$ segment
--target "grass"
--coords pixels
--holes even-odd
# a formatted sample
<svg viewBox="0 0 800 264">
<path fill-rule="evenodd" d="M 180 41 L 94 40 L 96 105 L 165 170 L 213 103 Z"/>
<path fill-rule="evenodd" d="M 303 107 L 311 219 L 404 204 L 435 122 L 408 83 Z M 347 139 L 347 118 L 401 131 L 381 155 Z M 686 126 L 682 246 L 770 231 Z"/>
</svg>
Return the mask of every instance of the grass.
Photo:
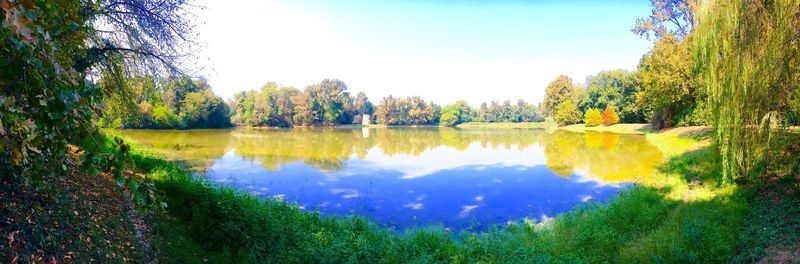
<svg viewBox="0 0 800 264">
<path fill-rule="evenodd" d="M 457 125 L 457 127 L 462 128 L 520 128 L 531 129 L 529 128 L 538 129 L 553 128 L 555 124 L 550 124 L 546 122 L 490 122 L 470 122 Z"/>
<path fill-rule="evenodd" d="M 739 236 L 738 253 L 734 260 L 738 263 L 748 263 L 760 261 L 767 263 L 800 263 L 800 158 L 797 154 L 800 150 L 800 135 L 796 130 L 779 136 L 777 142 L 780 147 L 771 155 L 772 161 L 765 174 L 758 178 L 747 180 L 739 184 L 745 186 L 749 197 L 749 212 L 743 225 L 743 229 Z"/>
<path fill-rule="evenodd" d="M 733 261 L 739 263 L 749 263 L 761 261 L 768 263 L 795 263 L 800 262 L 800 216 L 800 186 L 797 179 L 783 178 L 779 181 L 761 185 L 753 189 L 753 198 L 749 204 L 750 212 L 745 219 L 742 231 L 739 236 L 738 254 Z"/>
<path fill-rule="evenodd" d="M 169 206 L 166 212 L 152 217 L 154 242 L 163 262 L 170 263 L 201 261 L 216 262 L 319 263 L 576 263 L 599 262 L 729 262 L 736 256 L 740 230 L 747 212 L 746 198 L 735 184 L 724 184 L 719 181 L 713 153 L 704 141 L 668 134 L 650 134 L 647 139 L 662 148 L 668 158 L 662 169 L 653 177 L 642 179 L 638 185 L 605 204 L 590 203 L 557 217 L 548 223 L 519 222 L 493 228 L 486 232 L 453 234 L 440 228 L 420 228 L 397 234 L 357 216 L 343 217 L 322 217 L 316 213 L 303 211 L 288 203 L 268 199 L 262 200 L 245 193 L 195 180 L 186 170 L 157 156 L 141 153 L 134 154 L 138 164 L 163 192 Z"/>
<path fill-rule="evenodd" d="M 25 262 L 70 258 L 80 262 L 120 262 L 146 259 L 153 254 L 163 263 L 490 263 L 699 262 L 703 263 L 772 261 L 777 262 L 793 262 L 800 246 L 800 194 L 796 171 L 796 149 L 785 150 L 776 164 L 789 164 L 774 180 L 730 183 L 720 181 L 716 156 L 703 135 L 681 136 L 677 133 L 648 133 L 645 137 L 665 154 L 665 163 L 654 176 L 640 179 L 636 185 L 605 204 L 588 203 L 544 223 L 522 221 L 492 228 L 482 233 L 465 232 L 457 234 L 435 227 L 414 229 L 400 233 L 380 227 L 361 217 L 324 217 L 281 201 L 258 198 L 249 194 L 197 180 L 183 167 L 155 155 L 133 151 L 132 156 L 136 165 L 155 185 L 162 200 L 168 204 L 167 209 L 141 211 L 150 229 L 141 239 L 128 219 L 132 208 L 129 200 L 111 180 L 77 175 L 51 180 L 52 192 L 35 191 L 9 177 L 2 177 L 0 214 L 7 216 L 0 220 L 0 232 L 7 238 L 0 246 L 4 262 L 11 262 L 15 257 Z M 148 240 L 153 247 L 143 247 L 141 240 Z"/>
</svg>

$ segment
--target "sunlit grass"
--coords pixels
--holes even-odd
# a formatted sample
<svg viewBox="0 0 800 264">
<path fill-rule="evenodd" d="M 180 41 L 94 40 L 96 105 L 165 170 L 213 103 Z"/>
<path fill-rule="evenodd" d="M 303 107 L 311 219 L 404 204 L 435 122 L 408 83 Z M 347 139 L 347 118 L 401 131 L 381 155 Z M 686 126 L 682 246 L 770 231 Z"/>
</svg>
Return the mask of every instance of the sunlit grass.
<svg viewBox="0 0 800 264">
<path fill-rule="evenodd" d="M 643 134 L 651 131 L 648 124 L 616 124 L 608 126 L 603 125 L 588 127 L 583 124 L 573 124 L 575 125 L 560 126 L 558 129 L 575 132 L 584 132 L 589 131 L 604 132 L 608 132 L 624 134 Z"/>
</svg>

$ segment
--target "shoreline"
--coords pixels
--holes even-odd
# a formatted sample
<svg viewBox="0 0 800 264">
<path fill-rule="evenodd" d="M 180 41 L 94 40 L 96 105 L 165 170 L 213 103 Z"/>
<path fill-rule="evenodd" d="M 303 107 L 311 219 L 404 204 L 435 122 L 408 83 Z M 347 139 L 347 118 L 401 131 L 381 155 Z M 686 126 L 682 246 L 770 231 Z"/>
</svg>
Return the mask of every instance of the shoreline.
<svg viewBox="0 0 800 264">
<path fill-rule="evenodd" d="M 372 129 L 395 128 L 444 128 L 467 129 L 545 129 L 560 130 L 580 133 L 589 132 L 606 132 L 624 134 L 635 134 L 639 135 L 654 134 L 671 134 L 688 137 L 711 132 L 713 128 L 709 126 L 689 126 L 668 128 L 657 131 L 652 129 L 649 124 L 633 123 L 623 123 L 607 126 L 603 125 L 587 127 L 583 124 L 576 124 L 564 126 L 556 126 L 543 122 L 518 122 L 520 123 L 506 122 L 489 123 L 483 122 L 467 122 L 451 127 L 446 127 L 435 125 L 384 125 L 380 124 L 366 125 L 355 124 L 351 125 L 313 126 L 278 127 L 270 126 L 248 127 L 206 128 L 180 129 L 147 129 L 137 128 L 115 129 L 105 129 L 108 130 L 115 130 L 146 131 L 150 130 L 159 131 L 192 131 L 215 130 L 251 129 L 262 130 L 278 130 L 301 129 L 349 129 L 368 128 Z M 790 130 L 800 130 L 800 128 L 795 127 L 791 127 Z"/>
<path fill-rule="evenodd" d="M 674 168 L 668 172 L 657 172 L 651 177 L 646 177 L 634 187 L 603 203 L 592 203 L 574 208 L 543 223 L 522 219 L 498 226 L 494 231 L 465 231 L 457 235 L 444 228 L 422 226 L 405 231 L 400 235 L 357 214 L 320 218 L 316 213 L 303 210 L 288 202 L 257 198 L 243 191 L 227 187 L 209 186 L 185 176 L 185 171 L 176 164 L 145 154 L 155 159 L 141 164 L 159 164 L 145 171 L 167 195 L 168 200 L 176 200 L 169 205 L 170 214 L 156 217 L 157 224 L 167 236 L 160 236 L 159 246 L 168 247 L 166 255 L 172 255 L 187 249 L 174 246 L 179 241 L 189 242 L 188 248 L 204 248 L 206 239 L 225 248 L 241 247 L 271 239 L 260 235 L 250 239 L 229 241 L 230 237 L 202 236 L 203 240 L 194 240 L 196 233 L 219 224 L 235 227 L 234 233 L 252 233 L 250 220 L 268 225 L 260 228 L 268 228 L 272 226 L 306 226 L 289 229 L 298 232 L 277 228 L 271 236 L 284 237 L 302 237 L 309 232 L 323 232 L 325 240 L 348 249 L 353 241 L 337 235 L 358 228 L 363 231 L 351 235 L 374 245 L 376 259 L 401 261 L 438 254 L 469 260 L 479 260 L 469 253 L 471 245 L 465 241 L 481 241 L 486 244 L 499 237 L 514 237 L 512 241 L 530 241 L 531 246 L 519 247 L 509 244 L 488 244 L 486 249 L 498 252 L 508 250 L 524 252 L 515 261 L 526 262 L 541 256 L 557 259 L 569 249 L 577 250 L 574 257 L 589 253 L 602 259 L 629 262 L 643 261 L 646 255 L 656 255 L 663 248 L 655 246 L 649 236 L 660 233 L 666 240 L 683 239 L 683 231 L 670 228 L 693 218 L 701 218 L 711 222 L 697 227 L 712 234 L 734 233 L 739 227 L 738 222 L 720 222 L 714 219 L 742 218 L 742 199 L 737 197 L 738 188 L 732 184 L 719 186 L 712 184 L 694 187 L 682 172 L 686 162 L 707 163 L 711 161 L 705 140 L 682 136 L 680 130 L 696 130 L 689 128 L 647 134 L 647 140 L 664 151 L 664 166 Z M 423 250 L 410 255 L 394 254 L 403 250 L 395 247 L 420 247 L 418 240 L 424 237 L 435 238 L 431 250 Z M 301 248 L 287 244 L 279 247 L 301 255 L 325 249 L 312 243 Z M 710 196 L 731 201 L 718 210 L 709 213 L 705 207 Z M 606 235 L 608 227 L 627 238 L 625 243 L 608 243 Z M 643 124 L 611 126 L 616 131 L 639 132 Z M 343 249 L 330 259 L 304 259 L 308 261 L 335 260 L 355 253 Z M 224 260 L 231 251 L 211 252 L 205 258 Z M 734 254 L 726 248 L 720 252 L 710 253 L 705 258 Z M 244 251 L 236 255 L 245 259 L 259 251 Z M 708 241 L 704 245 L 727 244 L 732 242 L 724 239 L 718 242 Z M 447 253 L 434 253 L 438 247 L 448 247 Z M 586 241 L 576 240 L 575 232 L 582 233 L 577 237 L 592 237 Z M 503 255 L 483 255 L 495 260 L 503 259 Z M 621 226 L 607 226 L 609 222 L 626 223 Z M 645 250 L 632 250 L 639 244 L 644 244 Z M 698 171 L 701 178 L 713 171 Z M 277 218 L 271 211 L 277 211 L 286 216 Z M 214 206 L 221 202 L 229 204 L 223 207 Z M 690 213 L 675 214 L 676 210 Z M 605 245 L 595 249 L 594 244 Z M 581 131 L 594 131 L 591 127 Z M 582 128 L 573 126 L 572 131 Z"/>
</svg>

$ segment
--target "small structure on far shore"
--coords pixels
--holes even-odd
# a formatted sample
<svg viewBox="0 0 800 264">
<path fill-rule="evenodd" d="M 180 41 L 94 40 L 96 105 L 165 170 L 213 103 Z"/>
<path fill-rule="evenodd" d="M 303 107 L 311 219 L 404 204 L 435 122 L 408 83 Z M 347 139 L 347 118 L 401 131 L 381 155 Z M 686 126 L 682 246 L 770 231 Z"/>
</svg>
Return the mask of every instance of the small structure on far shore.
<svg viewBox="0 0 800 264">
<path fill-rule="evenodd" d="M 362 125 L 366 126 L 371 124 L 370 115 L 366 114 L 363 114 L 362 117 L 361 121 L 361 125 Z"/>
</svg>

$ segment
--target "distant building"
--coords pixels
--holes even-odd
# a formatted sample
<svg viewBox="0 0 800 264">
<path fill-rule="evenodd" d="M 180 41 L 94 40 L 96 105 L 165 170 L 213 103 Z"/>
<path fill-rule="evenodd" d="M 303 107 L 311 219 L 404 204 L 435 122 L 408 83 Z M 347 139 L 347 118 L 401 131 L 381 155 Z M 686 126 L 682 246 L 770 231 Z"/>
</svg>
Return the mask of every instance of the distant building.
<svg viewBox="0 0 800 264">
<path fill-rule="evenodd" d="M 370 115 L 365 114 L 363 115 L 362 116 L 361 124 L 367 126 L 365 125 L 369 125 L 371 124 Z"/>
</svg>

